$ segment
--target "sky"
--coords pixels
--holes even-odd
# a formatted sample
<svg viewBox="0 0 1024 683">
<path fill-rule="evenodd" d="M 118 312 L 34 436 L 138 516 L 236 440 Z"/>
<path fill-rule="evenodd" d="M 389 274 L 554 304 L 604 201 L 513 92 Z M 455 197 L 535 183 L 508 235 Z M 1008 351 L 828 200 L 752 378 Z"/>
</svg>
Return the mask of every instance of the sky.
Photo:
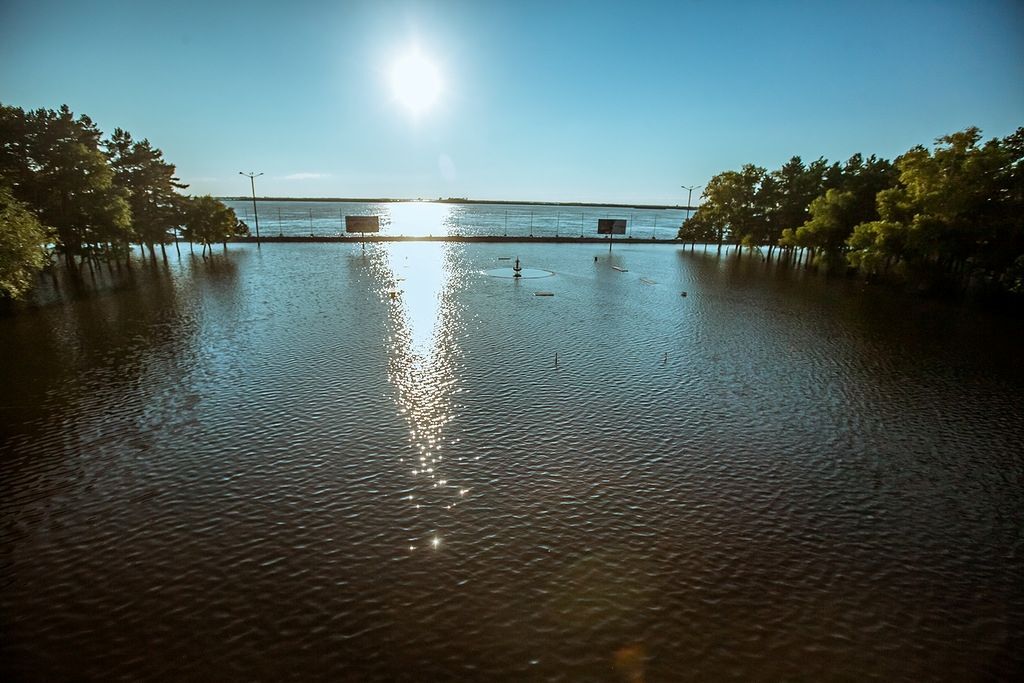
<svg viewBox="0 0 1024 683">
<path fill-rule="evenodd" d="M 258 196 L 335 197 L 469 198 L 668 204 L 686 203 L 685 185 L 704 185 L 713 174 L 749 163 L 776 169 L 793 155 L 843 161 L 856 152 L 893 158 L 911 147 L 973 125 L 987 137 L 1005 136 L 1024 124 L 1024 4 L 1018 0 L 839 2 L 571 2 L 522 0 L 503 2 L 279 2 L 66 2 L 4 0 L 0 2 L 0 103 L 28 108 L 64 105 L 90 116 L 107 134 L 119 126 L 159 147 L 194 194 L 247 195 L 250 183 L 238 171 L 262 172 L 255 185 Z M 435 70 L 440 85 L 433 107 L 411 111 L 393 85 L 394 64 L 414 51 Z"/>
</svg>

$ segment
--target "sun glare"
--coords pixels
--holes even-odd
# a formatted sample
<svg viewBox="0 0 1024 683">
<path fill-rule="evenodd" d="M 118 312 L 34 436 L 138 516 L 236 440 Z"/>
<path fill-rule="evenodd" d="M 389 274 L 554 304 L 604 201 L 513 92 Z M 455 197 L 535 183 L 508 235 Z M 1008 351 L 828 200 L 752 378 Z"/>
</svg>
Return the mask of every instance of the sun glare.
<svg viewBox="0 0 1024 683">
<path fill-rule="evenodd" d="M 416 48 L 395 61 L 391 75 L 391 83 L 395 98 L 415 115 L 425 112 L 435 104 L 441 92 L 441 81 L 439 73 L 435 65 Z"/>
</svg>

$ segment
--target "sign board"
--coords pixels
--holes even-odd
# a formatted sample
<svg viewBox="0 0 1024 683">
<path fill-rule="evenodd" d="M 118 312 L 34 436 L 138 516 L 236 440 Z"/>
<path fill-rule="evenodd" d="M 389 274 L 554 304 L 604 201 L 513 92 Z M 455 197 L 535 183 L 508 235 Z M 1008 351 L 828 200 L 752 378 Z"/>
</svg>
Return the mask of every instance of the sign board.
<svg viewBox="0 0 1024 683">
<path fill-rule="evenodd" d="M 597 232 L 602 235 L 625 234 L 626 232 L 627 221 L 624 219 L 599 219 L 598 222 Z"/>
<path fill-rule="evenodd" d="M 346 232 L 353 233 L 375 233 L 380 231 L 378 216 L 345 216 Z"/>
</svg>

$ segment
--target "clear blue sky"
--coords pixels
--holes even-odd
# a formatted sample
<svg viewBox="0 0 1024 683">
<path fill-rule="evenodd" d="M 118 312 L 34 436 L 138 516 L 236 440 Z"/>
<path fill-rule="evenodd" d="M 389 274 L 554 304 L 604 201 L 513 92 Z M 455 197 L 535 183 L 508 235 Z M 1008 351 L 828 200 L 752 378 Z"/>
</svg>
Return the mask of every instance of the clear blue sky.
<svg viewBox="0 0 1024 683">
<path fill-rule="evenodd" d="M 195 192 L 229 196 L 249 192 L 239 170 L 264 171 L 256 187 L 260 195 L 438 197 L 674 203 L 686 200 L 681 185 L 704 184 L 712 174 L 750 162 L 774 168 L 793 155 L 841 160 L 858 151 L 892 158 L 910 147 L 974 124 L 988 137 L 1005 135 L 1024 124 L 1024 2 L 1009 1 L 707 2 L 305 2 L 64 2 L 5 0 L 0 5 L 0 102 L 29 108 L 68 105 L 90 116 L 108 133 L 119 125 L 159 146 Z M 437 106 L 415 118 L 396 101 L 388 77 L 393 62 L 414 43 L 436 62 L 444 86 Z"/>
</svg>

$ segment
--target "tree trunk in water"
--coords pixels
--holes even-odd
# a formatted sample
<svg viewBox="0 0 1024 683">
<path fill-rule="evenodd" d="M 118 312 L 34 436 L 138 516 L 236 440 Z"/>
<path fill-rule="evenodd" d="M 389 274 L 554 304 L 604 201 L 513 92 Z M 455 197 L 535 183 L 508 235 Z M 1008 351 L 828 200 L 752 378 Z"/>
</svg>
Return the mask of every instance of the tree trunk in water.
<svg viewBox="0 0 1024 683">
<path fill-rule="evenodd" d="M 162 254 L 162 258 L 165 264 L 168 261 L 166 252 L 165 245 L 162 241 L 160 244 Z"/>
</svg>

